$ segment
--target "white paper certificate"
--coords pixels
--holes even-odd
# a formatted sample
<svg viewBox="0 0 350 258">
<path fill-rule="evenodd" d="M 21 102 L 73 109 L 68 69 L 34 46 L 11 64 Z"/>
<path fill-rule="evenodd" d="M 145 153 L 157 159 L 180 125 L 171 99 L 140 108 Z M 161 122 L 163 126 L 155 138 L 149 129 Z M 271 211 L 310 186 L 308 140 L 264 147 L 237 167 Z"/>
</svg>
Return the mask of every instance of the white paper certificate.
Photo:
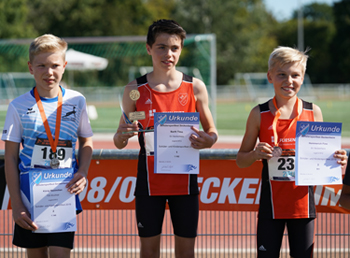
<svg viewBox="0 0 350 258">
<path fill-rule="evenodd" d="M 199 129 L 199 113 L 155 113 L 154 121 L 155 135 L 154 143 L 155 145 L 155 164 L 154 173 L 183 174 L 199 174 L 199 150 L 192 148 L 191 143 L 189 139 L 191 134 L 195 134 L 191 128 L 192 126 Z"/>
<path fill-rule="evenodd" d="M 342 123 L 314 122 L 297 121 L 296 138 L 296 185 L 317 185 L 342 184 L 342 175 L 341 166 L 333 156 L 335 151 L 341 149 L 341 131 Z"/>
<path fill-rule="evenodd" d="M 32 170 L 29 174 L 31 191 L 31 212 L 32 220 L 38 225 L 39 229 L 33 232 L 38 233 L 69 232 L 76 231 L 76 210 L 75 195 L 68 192 L 66 186 L 66 185 L 73 177 L 73 168 L 68 168 L 66 169 L 42 169 Z"/>
</svg>

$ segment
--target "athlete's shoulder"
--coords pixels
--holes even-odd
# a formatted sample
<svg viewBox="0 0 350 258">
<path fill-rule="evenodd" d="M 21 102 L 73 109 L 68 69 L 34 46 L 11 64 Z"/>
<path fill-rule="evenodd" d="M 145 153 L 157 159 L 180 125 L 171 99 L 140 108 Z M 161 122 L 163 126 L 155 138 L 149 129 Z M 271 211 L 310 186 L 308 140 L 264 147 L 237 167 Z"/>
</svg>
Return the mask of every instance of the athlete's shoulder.
<svg viewBox="0 0 350 258">
<path fill-rule="evenodd" d="M 22 106 L 30 101 L 35 101 L 34 95 L 31 94 L 31 91 L 29 91 L 17 97 L 10 102 L 10 104 L 14 106 L 15 107 L 19 106 L 18 105 Z"/>
<path fill-rule="evenodd" d="M 70 103 L 74 103 L 80 105 L 84 105 L 86 103 L 86 99 L 84 95 L 81 93 L 77 91 L 69 89 L 65 89 L 63 99 L 64 103 L 68 102 Z"/>
<path fill-rule="evenodd" d="M 64 96 L 67 97 L 71 98 L 72 97 L 80 97 L 85 98 L 83 94 L 75 90 L 69 89 L 64 89 Z"/>
</svg>

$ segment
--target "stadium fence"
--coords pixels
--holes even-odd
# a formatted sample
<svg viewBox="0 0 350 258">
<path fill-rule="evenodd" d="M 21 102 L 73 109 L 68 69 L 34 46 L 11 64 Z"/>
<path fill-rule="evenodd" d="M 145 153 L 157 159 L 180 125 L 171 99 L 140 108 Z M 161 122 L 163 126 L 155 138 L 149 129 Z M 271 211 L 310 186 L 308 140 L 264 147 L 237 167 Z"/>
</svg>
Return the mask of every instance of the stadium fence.
<svg viewBox="0 0 350 258">
<path fill-rule="evenodd" d="M 88 193 L 84 193 L 82 204 L 85 210 L 77 217 L 78 229 L 76 233 L 75 244 L 71 257 L 125 257 L 139 257 L 139 239 L 137 235 L 137 226 L 132 201 L 132 187 L 127 183 L 125 192 L 107 183 L 113 183 L 115 177 L 119 178 L 118 170 L 126 170 L 127 177 L 123 178 L 123 184 L 135 174 L 130 173 L 135 167 L 138 150 L 94 150 L 92 165 L 88 177 L 89 185 Z M 251 178 L 244 178 L 251 185 L 242 186 L 240 196 L 233 200 L 235 196 L 223 194 L 224 181 L 237 180 L 252 171 L 236 169 L 234 161 L 238 150 L 224 149 L 200 151 L 201 165 L 200 181 L 201 191 L 200 198 L 201 202 L 198 235 L 196 242 L 196 257 L 256 257 L 256 247 L 255 238 L 257 218 L 256 201 L 258 195 L 254 195 L 253 187 L 257 183 Z M 349 214 L 339 206 L 338 201 L 341 190 L 340 186 L 327 196 L 325 189 L 316 192 L 322 192 L 322 196 L 315 195 L 318 200 L 317 203 L 326 205 L 337 210 L 330 212 L 325 212 L 320 207 L 316 221 L 315 236 L 315 257 L 349 257 L 350 240 L 349 235 Z M 26 257 L 25 250 L 12 245 L 13 219 L 9 206 L 4 175 L 4 151 L 0 149 L 0 190 L 3 195 L 0 214 L 0 257 Z M 161 257 L 174 257 L 174 241 L 170 217 L 167 209 L 163 228 L 161 246 Z M 289 257 L 287 236 L 285 235 L 282 246 L 280 257 Z M 101 187 L 104 177 L 107 181 L 106 187 L 98 189 L 90 196 L 92 182 L 99 182 Z M 220 172 L 224 173 L 221 186 L 217 185 Z M 260 164 L 254 164 L 253 170 L 259 170 L 255 176 L 260 174 Z M 249 193 L 242 197 L 243 187 Z M 209 202 L 216 196 L 219 201 Z M 110 196 L 113 188 L 113 194 L 116 198 Z M 225 188 L 232 188 L 232 183 Z M 213 190 L 207 190 L 209 185 Z M 133 182 L 132 178 L 127 182 Z M 253 204 L 250 200 L 255 200 Z"/>
</svg>

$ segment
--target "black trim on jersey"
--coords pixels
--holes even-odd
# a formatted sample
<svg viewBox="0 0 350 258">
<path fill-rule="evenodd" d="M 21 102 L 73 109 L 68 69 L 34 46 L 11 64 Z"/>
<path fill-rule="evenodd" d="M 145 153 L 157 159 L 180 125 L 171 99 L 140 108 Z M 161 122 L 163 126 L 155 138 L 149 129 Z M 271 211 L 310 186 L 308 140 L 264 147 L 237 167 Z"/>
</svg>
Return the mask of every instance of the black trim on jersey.
<svg viewBox="0 0 350 258">
<path fill-rule="evenodd" d="M 269 101 L 266 102 L 262 104 L 259 104 L 260 112 L 262 112 L 269 111 L 269 107 L 268 103 Z"/>
<path fill-rule="evenodd" d="M 183 81 L 189 82 L 193 82 L 193 77 L 183 73 Z"/>
<path fill-rule="evenodd" d="M 310 102 L 309 102 L 302 100 L 303 104 L 303 109 L 312 110 L 313 110 L 313 104 Z"/>
<path fill-rule="evenodd" d="M 147 74 L 144 75 L 136 79 L 138 87 L 139 86 L 145 84 L 148 82 L 147 79 Z M 182 81 L 191 82 L 193 82 L 193 77 L 183 73 L 183 76 Z"/>
<path fill-rule="evenodd" d="M 313 110 L 313 103 L 305 101 L 301 99 L 303 105 L 303 109 L 312 110 Z M 259 104 L 260 112 L 265 112 L 270 110 L 268 105 L 269 101 L 266 102 L 261 104 Z"/>
<path fill-rule="evenodd" d="M 146 83 L 147 83 L 147 74 L 144 75 L 136 79 L 137 83 L 138 86 L 142 85 Z"/>
</svg>

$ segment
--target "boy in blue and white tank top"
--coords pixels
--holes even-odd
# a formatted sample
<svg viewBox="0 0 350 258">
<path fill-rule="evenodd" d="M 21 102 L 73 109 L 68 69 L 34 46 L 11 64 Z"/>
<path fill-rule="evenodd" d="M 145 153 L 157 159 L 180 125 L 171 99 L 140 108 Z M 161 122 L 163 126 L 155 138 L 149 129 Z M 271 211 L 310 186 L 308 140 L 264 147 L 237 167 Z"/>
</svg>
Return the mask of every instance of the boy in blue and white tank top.
<svg viewBox="0 0 350 258">
<path fill-rule="evenodd" d="M 76 195 L 76 206 L 77 212 L 81 211 L 78 195 L 86 187 L 86 179 L 92 155 L 92 131 L 87 114 L 86 103 L 84 96 L 76 91 L 64 89 L 59 85 L 66 66 L 65 55 L 67 48 L 67 43 L 62 39 L 50 34 L 46 34 L 35 39 L 30 46 L 28 67 L 36 82 L 36 86 L 30 91 L 13 100 L 9 105 L 1 140 L 5 141 L 5 172 L 8 189 L 10 194 L 13 217 L 16 223 L 14 233 L 13 244 L 27 249 L 28 257 L 47 257 L 48 253 L 61 257 L 70 257 L 70 252 L 73 247 L 74 237 L 74 232 L 54 233 L 34 233 L 40 227 L 32 221 L 30 211 L 30 186 L 24 182 L 29 181 L 29 172 L 38 170 L 49 171 L 56 169 L 70 169 L 74 175 L 72 179 L 66 185 L 68 192 Z M 76 147 L 77 143 L 79 147 L 79 167 L 76 158 Z M 20 143 L 22 147 L 20 152 Z"/>
</svg>

